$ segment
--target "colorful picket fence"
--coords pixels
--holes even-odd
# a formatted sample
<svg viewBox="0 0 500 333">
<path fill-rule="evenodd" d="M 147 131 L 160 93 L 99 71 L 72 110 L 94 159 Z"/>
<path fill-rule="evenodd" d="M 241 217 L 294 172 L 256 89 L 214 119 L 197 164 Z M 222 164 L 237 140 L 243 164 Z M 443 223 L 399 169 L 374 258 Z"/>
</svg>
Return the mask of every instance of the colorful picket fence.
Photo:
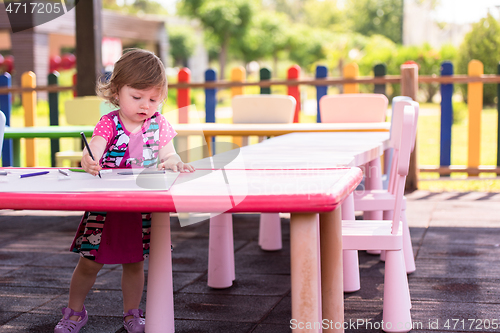
<svg viewBox="0 0 500 333">
<path fill-rule="evenodd" d="M 245 69 L 241 67 L 232 68 L 230 81 L 218 81 L 216 70 L 208 69 L 205 73 L 205 83 L 192 83 L 189 69 L 183 67 L 178 74 L 178 83 L 168 85 L 172 89 L 177 89 L 178 93 L 179 123 L 188 123 L 188 107 L 191 102 L 190 90 L 194 88 L 203 88 L 205 93 L 205 106 L 206 122 L 215 122 L 216 98 L 218 89 L 230 89 L 232 96 L 244 93 L 244 86 L 260 86 L 260 93 L 270 94 L 272 85 L 286 85 L 288 94 L 297 98 L 297 108 L 293 121 L 298 122 L 298 115 L 300 111 L 301 86 L 310 85 L 315 87 L 318 107 L 317 122 L 321 122 L 319 111 L 319 99 L 327 94 L 330 86 L 341 86 L 344 93 L 357 93 L 361 84 L 373 84 L 373 92 L 385 94 L 386 84 L 401 84 L 401 94 L 416 98 L 419 83 L 440 83 L 441 102 L 440 165 L 436 166 L 418 168 L 414 162 L 414 173 L 423 172 L 438 172 L 443 175 L 453 172 L 467 172 L 471 175 L 476 175 L 480 172 L 491 172 L 500 173 L 500 149 L 497 150 L 497 164 L 493 166 L 481 166 L 479 162 L 482 102 L 483 83 L 496 84 L 500 82 L 500 75 L 484 75 L 482 63 L 474 59 L 469 65 L 468 75 L 454 75 L 453 66 L 450 62 L 443 62 L 440 76 L 418 76 L 418 66 L 411 64 L 401 66 L 401 75 L 388 76 L 384 65 L 379 64 L 374 67 L 374 77 L 359 77 L 358 64 L 352 63 L 344 66 L 342 78 L 328 77 L 328 69 L 324 66 L 317 66 L 314 79 L 301 79 L 301 68 L 296 65 L 289 67 L 286 80 L 272 79 L 270 70 L 264 67 L 260 71 L 260 82 L 245 82 Z M 66 90 L 73 90 L 74 87 L 58 87 L 56 74 L 49 75 L 49 86 L 36 87 L 34 74 L 30 72 L 22 75 L 22 87 L 15 88 L 11 87 L 10 74 L 0 75 L 0 108 L 6 115 L 8 127 L 10 125 L 11 93 L 21 93 L 23 97 L 23 106 L 25 114 L 25 126 L 35 126 L 36 91 L 49 91 L 50 125 L 58 126 L 58 92 Z M 453 120 L 453 110 L 452 97 L 455 83 L 468 83 L 469 130 L 468 151 L 468 162 L 466 166 L 451 166 L 451 132 Z M 16 149 L 10 140 L 5 140 L 2 155 L 3 166 L 19 165 L 19 156 L 12 156 Z M 26 140 L 26 159 L 28 167 L 36 165 L 34 148 L 30 140 Z M 59 150 L 58 140 L 52 140 L 51 148 L 54 153 Z M 498 149 L 500 145 L 500 136 L 497 132 Z M 498 90 L 500 95 L 500 83 Z"/>
</svg>

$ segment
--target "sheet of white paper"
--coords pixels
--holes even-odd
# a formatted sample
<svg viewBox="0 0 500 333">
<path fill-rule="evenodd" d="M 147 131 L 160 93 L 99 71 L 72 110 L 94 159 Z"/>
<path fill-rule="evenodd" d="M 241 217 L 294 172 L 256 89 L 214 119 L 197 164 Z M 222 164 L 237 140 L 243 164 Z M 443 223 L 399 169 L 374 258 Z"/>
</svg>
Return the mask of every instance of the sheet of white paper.
<svg viewBox="0 0 500 333">
<path fill-rule="evenodd" d="M 93 176 L 87 173 L 79 172 L 73 172 L 68 170 L 69 176 L 65 176 L 58 172 L 58 169 L 8 169 L 8 176 L 0 176 L 0 192 L 77 192 L 100 191 L 136 191 L 169 190 L 174 183 L 180 172 L 167 171 L 163 174 L 140 174 L 144 169 L 112 169 L 112 172 L 102 173 L 101 178 Z M 18 177 L 22 174 L 33 173 L 43 171 L 49 171 L 48 174 L 24 178 Z M 118 172 L 126 171 L 133 170 L 134 174 L 130 175 L 119 175 Z"/>
</svg>

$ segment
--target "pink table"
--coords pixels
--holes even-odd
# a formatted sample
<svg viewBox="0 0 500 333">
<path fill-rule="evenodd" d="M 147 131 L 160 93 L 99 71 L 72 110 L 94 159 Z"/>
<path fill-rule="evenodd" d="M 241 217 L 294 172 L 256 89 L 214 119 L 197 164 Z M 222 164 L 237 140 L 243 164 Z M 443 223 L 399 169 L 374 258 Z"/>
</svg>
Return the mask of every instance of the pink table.
<svg viewBox="0 0 500 333">
<path fill-rule="evenodd" d="M 69 192 L 59 192 L 48 185 L 43 192 L 30 192 L 30 182 L 53 182 L 58 169 L 50 169 L 50 175 L 26 178 L 24 184 L 6 192 L 0 187 L 0 209 L 69 210 L 81 211 L 86 210 L 153 212 L 146 312 L 147 310 L 146 333 L 166 332 L 164 322 L 170 323 L 169 333 L 174 331 L 172 268 L 170 243 L 170 226 L 169 212 L 291 212 L 291 267 L 292 289 L 292 317 L 299 322 L 321 323 L 322 317 L 343 324 L 342 250 L 340 204 L 355 188 L 361 180 L 362 174 L 359 168 L 288 169 L 284 170 L 255 169 L 251 170 L 231 169 L 229 165 L 227 170 L 198 170 L 192 174 L 181 174 L 170 191 L 138 190 L 99 191 L 99 187 L 84 191 L 76 189 Z M 108 179 L 102 178 L 102 188 L 112 187 L 115 180 Z M 9 169 L 13 174 L 18 173 L 29 172 L 25 169 Z"/>
<path fill-rule="evenodd" d="M 245 146 L 240 149 L 240 155 L 244 162 L 244 168 L 256 170 L 321 169 L 356 166 L 369 168 L 366 173 L 365 186 L 369 189 L 382 188 L 380 157 L 389 146 L 389 132 L 331 132 L 327 133 L 315 132 L 313 133 L 298 133 L 288 134 L 266 140 L 256 145 Z M 227 253 L 233 254 L 232 237 L 232 224 L 230 215 L 211 218 L 210 242 L 214 242 L 214 246 L 209 246 L 209 258 L 208 285 L 215 288 L 226 288 L 230 286 L 235 278 L 234 265 L 234 257 L 226 258 Z M 359 270 L 357 251 L 344 251 L 344 290 L 353 291 L 360 289 Z M 260 231 L 266 234 L 266 240 L 276 248 L 281 248 L 281 236 L 278 213 L 275 217 L 265 216 L 269 219 L 265 229 Z M 342 219 L 354 220 L 354 200 L 352 194 L 344 202 L 342 208 Z M 222 166 L 230 161 L 234 156 L 233 151 L 217 155 Z M 198 168 L 210 168 L 205 159 L 192 163 Z"/>
</svg>

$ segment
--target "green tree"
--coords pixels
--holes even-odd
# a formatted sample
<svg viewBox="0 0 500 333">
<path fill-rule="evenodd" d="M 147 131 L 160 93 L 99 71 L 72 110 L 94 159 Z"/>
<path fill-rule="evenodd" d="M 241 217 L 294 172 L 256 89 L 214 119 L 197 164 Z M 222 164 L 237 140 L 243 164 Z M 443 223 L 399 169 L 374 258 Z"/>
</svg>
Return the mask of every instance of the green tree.
<svg viewBox="0 0 500 333">
<path fill-rule="evenodd" d="M 289 58 L 307 71 L 311 71 L 314 63 L 325 58 L 326 55 L 323 44 L 325 40 L 325 32 L 319 29 L 314 29 L 302 24 L 296 24 L 291 27 L 290 31 L 289 54 Z"/>
<path fill-rule="evenodd" d="M 499 59 L 498 52 L 500 48 L 500 24 L 490 13 L 489 15 L 473 25 L 472 29 L 464 38 L 463 42 L 459 48 L 457 67 L 455 73 L 467 74 L 468 68 L 468 64 L 471 60 L 476 59 L 482 62 L 484 66 L 484 74 L 496 74 Z M 496 85 L 490 84 L 485 84 L 483 92 L 483 104 L 488 105 L 493 104 L 496 96 Z M 467 96 L 467 85 L 460 85 L 465 99 Z"/>
<path fill-rule="evenodd" d="M 225 68 L 229 46 L 232 39 L 242 38 L 246 32 L 251 20 L 253 12 L 253 0 L 220 0 L 216 1 L 206 0 L 184 0 L 179 3 L 179 10 L 181 14 L 193 17 L 198 19 L 204 27 L 206 33 L 212 35 L 212 38 L 217 41 L 219 48 L 220 79 L 224 79 L 225 72 Z"/>
<path fill-rule="evenodd" d="M 308 0 L 269 0 L 265 1 L 270 9 L 276 12 L 283 13 L 290 17 L 291 20 L 296 23 L 303 22 L 304 18 L 305 18 L 304 5 Z M 316 1 L 318 0 L 313 0 Z"/>
<path fill-rule="evenodd" d="M 273 71 L 275 75 L 278 73 L 278 61 L 280 54 L 287 50 L 290 38 L 289 33 L 291 23 L 287 15 L 267 10 L 263 10 L 259 15 L 254 15 L 251 26 L 243 38 L 235 40 L 236 42 L 235 48 L 241 53 L 244 60 L 247 63 L 253 60 L 258 60 L 270 57 L 273 59 Z"/>
<path fill-rule="evenodd" d="M 350 21 L 350 27 L 352 31 L 368 36 L 376 34 L 384 35 L 396 43 L 402 43 L 402 22 L 403 0 L 351 0 L 346 2 L 346 14 Z"/>
<path fill-rule="evenodd" d="M 170 48 L 170 53 L 173 59 L 176 66 L 187 66 L 187 62 L 188 58 L 192 56 L 194 52 L 196 45 L 196 38 L 193 31 L 190 27 L 186 26 L 173 26 L 168 29 Z"/>
<path fill-rule="evenodd" d="M 303 22 L 312 27 L 328 29 L 332 29 L 338 31 L 345 31 L 345 22 L 343 12 L 338 7 L 338 0 L 325 0 L 321 1 L 315 0 L 307 0 L 303 6 L 304 19 Z"/>
<path fill-rule="evenodd" d="M 168 13 L 166 9 L 159 3 L 153 0 L 138 0 L 126 1 L 122 6 L 118 5 L 116 0 L 103 0 L 103 8 L 121 12 L 125 14 L 136 14 L 140 13 L 149 14 L 160 14 L 167 15 Z"/>
<path fill-rule="evenodd" d="M 167 14 L 167 12 L 165 8 L 163 8 L 161 4 L 153 0 L 136 0 L 132 3 L 131 7 L 133 11 L 137 13 L 154 14 Z"/>
<path fill-rule="evenodd" d="M 369 38 L 358 33 L 349 32 L 345 33 L 334 33 L 328 32 L 324 38 L 323 43 L 326 55 L 326 60 L 329 68 L 332 68 L 332 74 L 335 76 L 342 76 L 343 67 L 348 63 L 354 61 L 358 62 L 362 60 L 363 50 L 368 42 Z"/>
</svg>

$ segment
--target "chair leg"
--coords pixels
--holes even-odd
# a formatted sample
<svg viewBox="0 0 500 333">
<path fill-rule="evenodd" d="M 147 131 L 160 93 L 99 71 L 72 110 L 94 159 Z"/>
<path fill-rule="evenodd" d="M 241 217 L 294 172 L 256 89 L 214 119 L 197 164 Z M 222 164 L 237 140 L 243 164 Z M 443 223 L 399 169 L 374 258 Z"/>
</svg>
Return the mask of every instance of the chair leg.
<svg viewBox="0 0 500 333">
<path fill-rule="evenodd" d="M 368 163 L 366 166 L 365 175 L 365 185 L 366 189 L 375 190 L 382 189 L 383 187 L 381 173 L 381 165 L 380 158 L 376 158 Z M 365 211 L 363 214 L 363 220 L 383 220 L 383 211 Z M 367 253 L 374 255 L 380 254 L 382 252 L 379 250 L 368 250 Z"/>
<path fill-rule="evenodd" d="M 401 217 L 403 224 L 403 250 L 406 268 L 406 273 L 413 273 L 416 269 L 413 250 L 409 228 L 406 217 L 406 213 L 403 209 Z"/>
<path fill-rule="evenodd" d="M 282 246 L 281 223 L 279 213 L 262 213 L 260 217 L 259 234 L 259 244 L 262 250 L 268 251 L 272 251 L 281 250 Z"/>
<path fill-rule="evenodd" d="M 360 290 L 360 278 L 359 269 L 358 250 L 343 250 L 343 288 L 345 293 L 349 293 L 354 292 Z"/>
<path fill-rule="evenodd" d="M 383 220 L 392 220 L 393 218 L 393 211 L 391 210 L 387 211 L 383 211 Z M 385 250 L 382 250 L 380 253 L 380 261 L 386 262 L 385 261 L 386 255 Z"/>
<path fill-rule="evenodd" d="M 343 250 L 343 284 L 344 292 L 348 293 L 353 292 L 360 290 L 360 280 L 359 269 L 358 250 Z M 353 194 L 351 193 L 344 201 L 341 207 L 342 220 L 355 220 L 354 207 L 354 203 Z"/>
<path fill-rule="evenodd" d="M 208 266 L 208 277 L 207 284 L 209 287 L 221 289 L 230 287 L 232 285 L 234 270 L 234 248 L 232 248 L 232 214 L 221 214 L 210 218 L 209 243 Z"/>
<path fill-rule="evenodd" d="M 231 270 L 231 277 L 233 282 L 235 279 L 235 269 L 234 248 L 234 242 L 233 231 L 232 214 L 226 214 L 231 217 L 229 223 L 226 224 L 228 224 L 227 231 L 228 235 L 227 235 L 229 243 L 229 251 L 230 259 L 229 263 Z"/>
<path fill-rule="evenodd" d="M 412 328 L 411 316 L 410 312 L 411 304 L 407 276 L 404 267 L 404 260 L 402 250 L 397 251 L 386 251 L 384 287 L 383 319 L 384 325 L 383 330 L 386 332 L 409 332 Z"/>
</svg>

